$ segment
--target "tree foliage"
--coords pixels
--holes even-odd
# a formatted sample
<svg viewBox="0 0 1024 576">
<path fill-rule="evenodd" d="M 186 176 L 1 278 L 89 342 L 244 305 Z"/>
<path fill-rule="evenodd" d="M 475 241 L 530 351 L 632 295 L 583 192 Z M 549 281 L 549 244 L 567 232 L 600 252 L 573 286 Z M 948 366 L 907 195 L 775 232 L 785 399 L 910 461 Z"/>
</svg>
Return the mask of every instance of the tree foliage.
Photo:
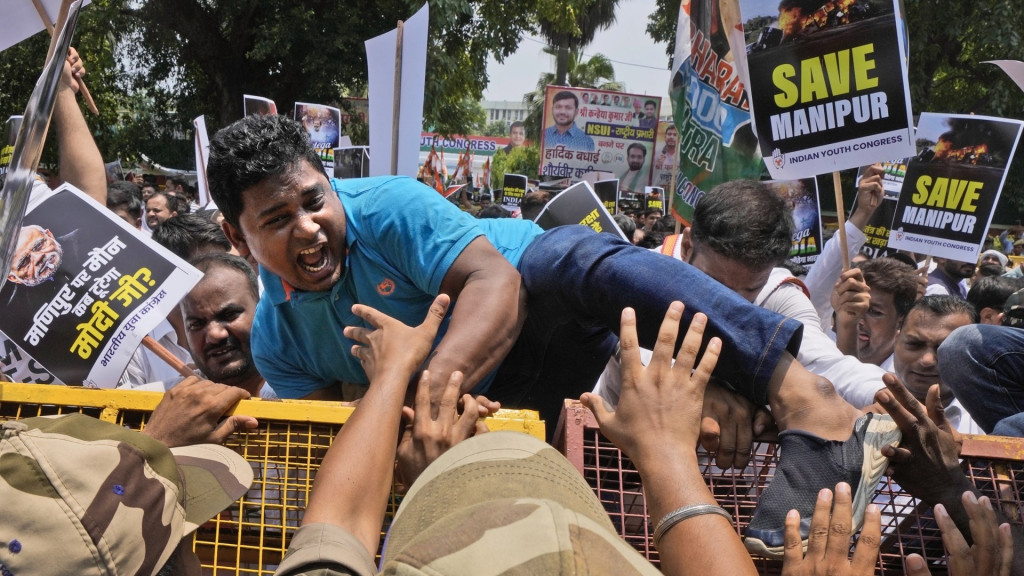
<svg viewBox="0 0 1024 576">
<path fill-rule="evenodd" d="M 980 62 L 1002 59 L 1024 59 L 1024 13 L 1017 5 L 1000 0 L 904 0 L 910 51 L 908 72 L 912 106 L 915 113 L 930 112 L 973 114 L 1020 119 L 1024 119 L 1024 95 L 999 68 Z M 1024 208 L 1024 152 L 1018 149 L 1004 188 L 996 221 L 1018 219 Z M 680 2 L 671 0 L 658 0 L 656 11 L 649 18 L 647 32 L 654 40 L 668 43 L 667 54 L 673 55 L 677 20 Z"/>
<path fill-rule="evenodd" d="M 540 162 L 540 153 L 536 144 L 515 147 L 508 154 L 502 150 L 495 154 L 492 161 L 491 174 L 491 189 L 502 189 L 504 175 L 508 173 L 525 175 L 529 179 L 536 179 Z"/>
<path fill-rule="evenodd" d="M 281 114 L 289 114 L 295 100 L 339 105 L 343 97 L 365 95 L 367 75 L 364 41 L 394 28 L 422 6 L 422 0 L 355 0 L 341 4 L 332 0 L 178 0 L 96 0 L 82 12 L 75 43 L 88 65 L 90 86 L 102 114 L 89 120 L 105 158 L 132 158 L 141 152 L 167 165 L 184 168 L 192 165 L 191 119 L 204 113 L 211 132 L 241 117 L 243 93 L 273 98 Z M 431 2 L 423 124 L 445 134 L 466 132 L 482 122 L 476 106 L 487 83 L 486 64 L 490 56 L 500 61 L 515 51 L 524 32 L 534 32 L 538 10 L 554 12 L 558 0 L 437 0 Z M 20 114 L 42 65 L 49 39 L 42 33 L 3 53 L 0 70 L 6 82 L 0 88 L 0 113 Z"/>
<path fill-rule="evenodd" d="M 615 80 L 614 66 L 608 58 L 601 54 L 595 54 L 584 61 L 581 49 L 576 49 L 569 54 L 566 83 L 558 84 L 555 73 L 548 72 L 540 74 L 535 91 L 524 95 L 524 102 L 529 109 L 524 121 L 527 137 L 533 140 L 539 140 L 543 122 L 543 107 L 545 99 L 545 90 L 548 85 L 564 85 L 581 88 L 590 88 L 614 91 L 624 91 L 626 86 Z M 553 54 L 557 53 L 557 48 L 549 46 L 544 48 L 544 53 Z"/>
</svg>

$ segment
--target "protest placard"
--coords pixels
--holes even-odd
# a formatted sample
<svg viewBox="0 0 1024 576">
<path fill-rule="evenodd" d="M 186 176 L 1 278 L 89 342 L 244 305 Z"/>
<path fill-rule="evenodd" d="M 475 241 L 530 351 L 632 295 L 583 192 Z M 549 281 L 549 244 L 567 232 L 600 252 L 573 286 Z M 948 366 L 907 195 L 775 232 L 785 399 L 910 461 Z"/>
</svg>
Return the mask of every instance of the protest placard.
<svg viewBox="0 0 1024 576">
<path fill-rule="evenodd" d="M 759 179 L 763 170 L 763 164 L 752 127 L 748 98 L 741 72 L 745 62 L 746 51 L 739 11 L 734 3 L 720 0 L 692 0 L 681 4 L 678 21 L 670 91 L 673 108 L 673 118 L 678 131 L 680 159 L 677 178 L 666 188 L 672 191 L 670 205 L 673 216 L 688 226 L 692 220 L 694 208 L 706 192 L 721 183 L 737 179 Z"/>
<path fill-rule="evenodd" d="M 890 228 L 888 247 L 965 262 L 975 262 L 978 257 L 1021 133 L 1023 121 L 982 116 L 923 113 L 918 122 L 916 138 L 918 153 L 907 161 L 905 178 Z"/>
<path fill-rule="evenodd" d="M 274 101 L 263 97 L 251 95 L 243 95 L 243 110 L 245 116 L 252 115 L 274 115 L 278 114 L 276 105 Z"/>
<path fill-rule="evenodd" d="M 160 246 L 146 239 L 140 232 L 68 184 L 53 193 L 33 202 L 23 220 L 9 275 L 0 295 L 5 312 L 0 318 L 0 330 L 26 354 L 65 383 L 107 388 L 114 387 L 144 336 L 163 320 L 199 279 L 202 274 Z"/>
<path fill-rule="evenodd" d="M 793 245 L 788 259 L 796 264 L 807 266 L 813 263 L 821 252 L 823 243 L 818 190 L 815 177 L 800 180 L 782 181 L 764 181 L 765 185 L 773 190 L 790 205 L 794 224 Z"/>
<path fill-rule="evenodd" d="M 528 180 L 525 175 L 505 173 L 503 180 L 503 187 L 500 200 L 495 198 L 495 202 L 507 210 L 514 213 L 519 211 L 528 188 Z"/>
<path fill-rule="evenodd" d="M 541 160 L 539 171 L 540 175 L 581 180 L 587 172 L 598 171 L 612 172 L 619 178 L 621 187 L 629 191 L 642 191 L 650 182 L 658 115 L 660 111 L 660 98 L 598 90 L 548 86 L 545 93 L 544 126 L 541 141 Z"/>
<path fill-rule="evenodd" d="M 761 28 L 744 27 L 746 33 L 757 37 L 747 50 L 748 90 L 761 153 L 774 179 L 799 179 L 913 154 L 913 123 L 907 77 L 906 40 L 900 32 L 904 24 L 897 0 L 870 2 L 864 0 L 828 1 L 807 10 L 801 4 L 761 0 L 744 4 L 744 21 L 763 23 Z"/>
<path fill-rule="evenodd" d="M 547 203 L 535 220 L 540 227 L 546 230 L 559 226 L 576 224 L 588 226 L 597 232 L 615 234 L 627 240 L 606 209 L 604 205 L 587 182 L 579 182 L 562 191 Z"/>
<path fill-rule="evenodd" d="M 369 176 L 369 146 L 353 146 L 349 147 L 336 148 L 334 151 L 334 157 L 335 161 L 333 175 L 336 178 L 359 178 Z"/>
<path fill-rule="evenodd" d="M 679 155 L 678 142 L 678 129 L 673 123 L 667 122 L 659 122 L 652 171 L 652 185 L 667 189 L 671 188 L 671 179 L 673 171 L 677 164 Z"/>
<path fill-rule="evenodd" d="M 876 208 L 863 230 L 866 240 L 860 251 L 871 259 L 889 256 L 898 250 L 888 248 L 888 242 L 891 232 L 889 228 L 895 217 L 897 203 L 906 173 L 907 158 L 895 161 L 879 162 L 883 169 L 882 184 L 884 192 L 883 200 L 880 206 Z M 858 170 L 855 182 L 858 188 L 864 172 L 864 167 Z M 856 212 L 859 197 L 855 199 L 851 213 Z"/>
<path fill-rule="evenodd" d="M 204 115 L 200 115 L 193 120 L 194 132 L 193 142 L 197 176 L 197 201 L 199 205 L 204 207 L 209 206 L 212 202 L 212 198 L 210 194 L 207 172 L 207 167 L 209 159 L 209 150 L 210 144 Z"/>
<path fill-rule="evenodd" d="M 340 124 L 341 112 L 339 108 L 313 103 L 296 102 L 293 111 L 293 119 L 301 123 L 310 138 L 311 144 L 316 151 L 324 165 L 325 170 L 329 175 L 334 169 L 334 149 L 340 146 Z"/>
<path fill-rule="evenodd" d="M 644 211 L 655 209 L 659 211 L 663 215 L 665 214 L 664 191 L 663 187 L 653 186 L 645 187 L 644 196 Z"/>
<path fill-rule="evenodd" d="M 120 159 L 112 162 L 106 163 L 104 165 L 106 176 L 106 180 L 109 185 L 112 182 L 124 180 L 124 176 Z"/>
<path fill-rule="evenodd" d="M 0 174 L 6 174 L 7 168 L 10 163 L 17 137 L 23 117 L 22 115 L 16 115 L 8 118 L 5 124 L 1 150 L 0 148 Z"/>
<path fill-rule="evenodd" d="M 595 182 L 593 185 L 593 189 L 607 211 L 613 215 L 619 213 L 618 202 L 619 197 L 618 182 L 617 178 Z"/>
</svg>

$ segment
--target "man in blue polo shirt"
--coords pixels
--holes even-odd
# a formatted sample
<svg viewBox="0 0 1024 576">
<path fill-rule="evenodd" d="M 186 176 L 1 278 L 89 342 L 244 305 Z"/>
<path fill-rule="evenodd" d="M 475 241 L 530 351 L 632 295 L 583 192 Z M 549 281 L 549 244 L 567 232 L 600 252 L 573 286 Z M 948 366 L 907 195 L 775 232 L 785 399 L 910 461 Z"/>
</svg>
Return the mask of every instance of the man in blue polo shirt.
<svg viewBox="0 0 1024 576">
<path fill-rule="evenodd" d="M 871 494 L 884 467 L 865 467 L 878 473 L 862 477 L 861 460 L 875 457 L 896 425 L 865 417 L 837 395 L 829 382 L 806 371 L 793 357 L 800 343 L 801 324 L 754 306 L 688 264 L 636 247 L 612 234 L 599 234 L 583 226 L 565 226 L 542 232 L 533 222 L 512 219 L 474 220 L 426 186 L 404 176 L 330 181 L 300 124 L 278 116 L 249 116 L 218 132 L 212 140 L 208 174 L 212 194 L 225 219 L 223 229 L 242 256 L 257 260 L 265 288 L 254 319 L 251 348 L 258 370 L 283 398 L 337 398 L 337 382 L 367 382 L 359 359 L 349 353 L 355 343 L 342 333 L 347 325 L 370 333 L 373 329 L 350 311 L 354 303 L 369 305 L 407 324 L 419 324 L 437 293 L 448 293 L 453 303 L 427 363 L 432 393 L 439 397 L 453 372 L 464 373 L 463 392 L 485 393 L 508 406 L 538 409 L 553 430 L 563 400 L 590 390 L 617 345 L 616 331 L 625 307 L 634 308 L 640 344 L 652 349 L 668 305 L 676 299 L 685 303 L 682 322 L 689 325 L 699 311 L 707 315 L 707 336 L 721 338 L 723 346 L 716 373 L 756 405 L 770 405 L 781 430 L 796 430 L 809 440 L 786 454 L 800 468 L 812 463 L 812 473 L 790 472 L 783 461 L 751 524 L 751 549 L 781 556 L 785 517 L 793 501 L 808 519 L 818 490 L 843 481 Z M 861 514 L 869 498 L 857 497 Z"/>
</svg>

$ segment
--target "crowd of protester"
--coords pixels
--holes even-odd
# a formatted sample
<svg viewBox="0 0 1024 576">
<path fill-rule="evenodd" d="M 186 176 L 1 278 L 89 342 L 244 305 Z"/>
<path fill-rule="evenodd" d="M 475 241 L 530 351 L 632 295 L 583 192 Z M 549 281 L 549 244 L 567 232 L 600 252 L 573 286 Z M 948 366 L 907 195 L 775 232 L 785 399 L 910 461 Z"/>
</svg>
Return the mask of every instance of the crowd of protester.
<svg viewBox="0 0 1024 576">
<path fill-rule="evenodd" d="M 784 558 L 786 574 L 872 574 L 879 554 L 881 513 L 869 499 L 886 466 L 866 475 L 867 459 L 880 458 L 905 490 L 934 508 L 953 574 L 1023 574 L 1022 534 L 962 473 L 958 459 L 960 433 L 1024 435 L 1024 280 L 1011 258 L 1019 230 L 990 238 L 978 263 L 902 254 L 858 261 L 865 226 L 882 199 L 880 170 L 868 167 L 857 191 L 861 200 L 845 225 L 848 255 L 834 236 L 804 276 L 786 265 L 794 227 L 787 203 L 757 181 L 728 182 L 706 193 L 686 229 L 657 209 L 613 215 L 626 241 L 577 226 L 544 232 L 482 195 L 449 203 L 428 187 L 400 177 L 330 181 L 298 125 L 281 117 L 244 118 L 213 137 L 209 170 L 214 205 L 198 206 L 194 185 L 178 178 L 141 176 L 100 186 L 103 165 L 86 126 L 66 107 L 55 113 L 61 150 L 74 142 L 76 154 L 62 155 L 60 179 L 78 186 L 138 231 L 205 273 L 203 278 L 150 336 L 197 373 L 186 379 L 147 349 L 139 347 L 117 387 L 167 392 L 140 440 L 131 433 L 66 417 L 5 423 L 0 452 L 0 489 L 5 505 L 44 491 L 11 471 L 36 467 L 48 452 L 65 459 L 73 444 L 100 445 L 105 437 L 129 446 L 139 465 L 190 456 L 182 446 L 214 444 L 259 425 L 252 417 L 223 415 L 243 397 L 359 401 L 320 466 L 300 528 L 279 574 L 371 574 L 395 470 L 409 490 L 395 518 L 380 567 L 386 573 L 480 574 L 467 558 L 487 558 L 492 571 L 532 573 L 657 573 L 620 538 L 589 486 L 552 447 L 519 433 L 486 433 L 480 419 L 502 406 L 537 409 L 553 429 L 562 398 L 579 398 L 596 416 L 602 433 L 633 461 L 641 476 L 664 574 L 753 574 L 750 552 Z M 124 565 L 139 573 L 195 568 L 180 538 L 245 492 L 227 488 L 219 501 L 173 522 L 170 536 L 146 545 L 146 557 L 52 553 L 41 534 L 68 532 L 67 516 L 7 522 L 29 503 L 1 514 L 12 531 L 0 567 L 17 574 L 42 565 L 57 573 Z M 714 451 L 720 468 L 747 466 L 752 440 L 775 423 L 784 455 L 743 540 L 701 477 L 696 447 Z M 131 521 L 114 516 L 108 539 L 139 539 L 139 522 L 161 522 L 159 514 Z M 58 98 L 73 98 L 84 69 L 72 53 Z M 906 574 L 929 574 L 922 557 L 909 555 Z M 551 194 L 533 190 L 523 206 L 543 206 Z M 165 489 L 184 494 L 195 487 L 172 477 Z M 51 498 L 103 499 L 85 492 Z M 247 490 L 252 473 L 232 476 Z M 850 535 L 861 530 L 851 557 Z"/>
</svg>

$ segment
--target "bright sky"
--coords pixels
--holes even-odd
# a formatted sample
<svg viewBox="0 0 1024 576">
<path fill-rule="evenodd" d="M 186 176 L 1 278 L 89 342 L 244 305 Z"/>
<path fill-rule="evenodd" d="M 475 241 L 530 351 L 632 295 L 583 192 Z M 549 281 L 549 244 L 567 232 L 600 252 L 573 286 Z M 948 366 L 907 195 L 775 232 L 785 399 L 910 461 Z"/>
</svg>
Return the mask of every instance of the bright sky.
<svg viewBox="0 0 1024 576">
<path fill-rule="evenodd" d="M 666 52 L 666 44 L 653 42 L 646 32 L 647 18 L 655 10 L 655 0 L 619 0 L 616 22 L 610 29 L 598 33 L 593 43 L 583 52 L 587 57 L 599 53 L 612 60 L 616 79 L 624 83 L 627 92 L 662 97 L 662 115 L 668 112 L 668 85 L 670 77 Z M 529 36 L 523 38 L 518 51 L 500 64 L 492 59 L 488 66 L 490 82 L 484 93 L 485 100 L 521 100 L 523 94 L 534 90 L 539 76 L 542 72 L 554 72 L 555 66 L 554 58 L 543 53 L 544 39 Z"/>
</svg>

